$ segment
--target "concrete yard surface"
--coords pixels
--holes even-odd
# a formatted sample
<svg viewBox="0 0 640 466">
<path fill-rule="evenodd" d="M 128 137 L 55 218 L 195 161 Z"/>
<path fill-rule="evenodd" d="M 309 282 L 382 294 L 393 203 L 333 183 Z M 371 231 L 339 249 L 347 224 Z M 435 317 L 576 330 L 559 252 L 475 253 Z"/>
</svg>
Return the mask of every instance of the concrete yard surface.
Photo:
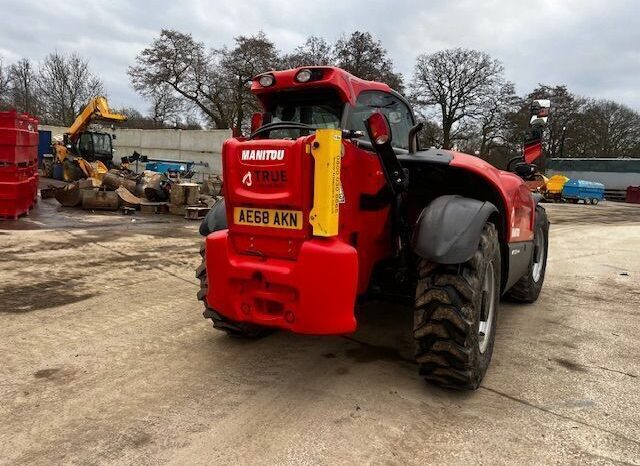
<svg viewBox="0 0 640 466">
<path fill-rule="evenodd" d="M 202 318 L 194 270 L 199 262 L 197 223 L 170 216 L 99 214 L 59 208 L 55 200 L 46 200 L 28 218 L 0 224 L 0 464 L 40 465 L 59 464 L 209 464 L 640 464 L 640 206 L 604 202 L 598 206 L 546 204 L 552 224 L 547 280 L 539 301 L 532 305 L 501 304 L 493 362 L 480 389 L 474 392 L 453 392 L 430 386 L 420 378 L 412 358 L 411 309 L 386 303 L 370 303 L 356 310 L 361 327 L 355 335 L 342 337 L 309 337 L 280 332 L 254 342 L 225 337 Z"/>
</svg>

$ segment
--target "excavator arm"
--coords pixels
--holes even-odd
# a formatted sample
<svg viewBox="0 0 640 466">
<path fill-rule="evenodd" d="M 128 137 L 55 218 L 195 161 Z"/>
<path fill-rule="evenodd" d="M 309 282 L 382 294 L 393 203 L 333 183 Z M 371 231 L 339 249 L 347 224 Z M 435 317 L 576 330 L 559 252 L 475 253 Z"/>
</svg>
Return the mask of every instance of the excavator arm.
<svg viewBox="0 0 640 466">
<path fill-rule="evenodd" d="M 109 109 L 108 103 L 106 98 L 102 96 L 99 96 L 92 99 L 78 116 L 69 129 L 68 134 L 69 139 L 74 143 L 76 142 L 80 135 L 92 121 L 98 120 L 116 122 L 120 122 L 128 119 L 125 115 L 114 113 Z"/>
</svg>

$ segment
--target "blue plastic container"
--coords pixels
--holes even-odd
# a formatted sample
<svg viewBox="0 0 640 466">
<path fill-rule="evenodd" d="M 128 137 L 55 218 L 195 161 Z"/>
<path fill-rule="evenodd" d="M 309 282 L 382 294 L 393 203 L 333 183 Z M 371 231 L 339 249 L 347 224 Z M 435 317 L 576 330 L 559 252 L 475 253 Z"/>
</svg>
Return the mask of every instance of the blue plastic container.
<svg viewBox="0 0 640 466">
<path fill-rule="evenodd" d="M 47 130 L 39 130 L 38 157 L 38 166 L 42 167 L 43 155 L 46 154 L 50 154 L 51 152 L 52 136 L 52 132 Z"/>
<path fill-rule="evenodd" d="M 55 163 L 53 169 L 53 178 L 57 180 L 63 180 L 64 178 L 63 165 L 60 163 Z"/>
<path fill-rule="evenodd" d="M 604 192 L 605 186 L 601 183 L 594 182 L 576 179 L 571 179 L 565 183 L 562 192 L 562 197 L 566 200 L 576 202 L 580 200 L 584 201 L 586 203 L 596 204 L 604 199 Z"/>
</svg>

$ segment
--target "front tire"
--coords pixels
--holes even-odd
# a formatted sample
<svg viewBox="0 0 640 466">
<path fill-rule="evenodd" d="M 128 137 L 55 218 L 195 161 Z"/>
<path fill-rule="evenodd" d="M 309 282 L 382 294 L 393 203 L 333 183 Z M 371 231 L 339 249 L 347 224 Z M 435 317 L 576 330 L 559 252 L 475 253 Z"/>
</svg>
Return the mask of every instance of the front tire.
<svg viewBox="0 0 640 466">
<path fill-rule="evenodd" d="M 202 262 L 196 270 L 196 276 L 200 281 L 200 289 L 197 294 L 198 300 L 202 301 L 205 307 L 205 311 L 203 312 L 203 316 L 212 320 L 214 328 L 225 332 L 229 335 L 235 337 L 253 339 L 265 336 L 273 331 L 272 329 L 248 323 L 234 321 L 225 317 L 209 307 L 207 302 L 208 284 L 206 262 L 205 242 L 203 241 L 200 248 L 200 254 L 202 258 Z"/>
<path fill-rule="evenodd" d="M 464 263 L 455 265 L 440 265 L 421 259 L 418 265 L 418 280 L 416 292 L 414 323 L 414 336 L 416 344 L 416 359 L 419 365 L 419 372 L 428 381 L 444 387 L 459 389 L 477 389 L 486 373 L 492 356 L 500 293 L 501 261 L 498 233 L 494 224 L 488 222 L 484 227 L 478 248 L 471 259 Z"/>
</svg>

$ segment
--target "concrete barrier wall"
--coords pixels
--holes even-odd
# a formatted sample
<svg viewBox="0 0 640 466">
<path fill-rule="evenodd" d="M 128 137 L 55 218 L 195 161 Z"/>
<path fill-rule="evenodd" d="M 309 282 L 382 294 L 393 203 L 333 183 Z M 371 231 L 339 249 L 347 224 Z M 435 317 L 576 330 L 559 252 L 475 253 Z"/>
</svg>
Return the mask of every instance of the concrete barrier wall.
<svg viewBox="0 0 640 466">
<path fill-rule="evenodd" d="M 130 129 L 105 130 L 117 136 L 114 142 L 114 161 L 119 162 L 121 157 L 130 155 L 135 151 L 150 158 L 158 158 L 209 163 L 209 167 L 196 167 L 198 181 L 210 174 L 222 174 L 221 157 L 222 143 L 231 136 L 231 130 L 185 130 L 163 129 L 152 130 Z M 63 135 L 68 129 L 64 127 L 41 125 L 39 129 L 51 131 L 53 137 Z"/>
</svg>

